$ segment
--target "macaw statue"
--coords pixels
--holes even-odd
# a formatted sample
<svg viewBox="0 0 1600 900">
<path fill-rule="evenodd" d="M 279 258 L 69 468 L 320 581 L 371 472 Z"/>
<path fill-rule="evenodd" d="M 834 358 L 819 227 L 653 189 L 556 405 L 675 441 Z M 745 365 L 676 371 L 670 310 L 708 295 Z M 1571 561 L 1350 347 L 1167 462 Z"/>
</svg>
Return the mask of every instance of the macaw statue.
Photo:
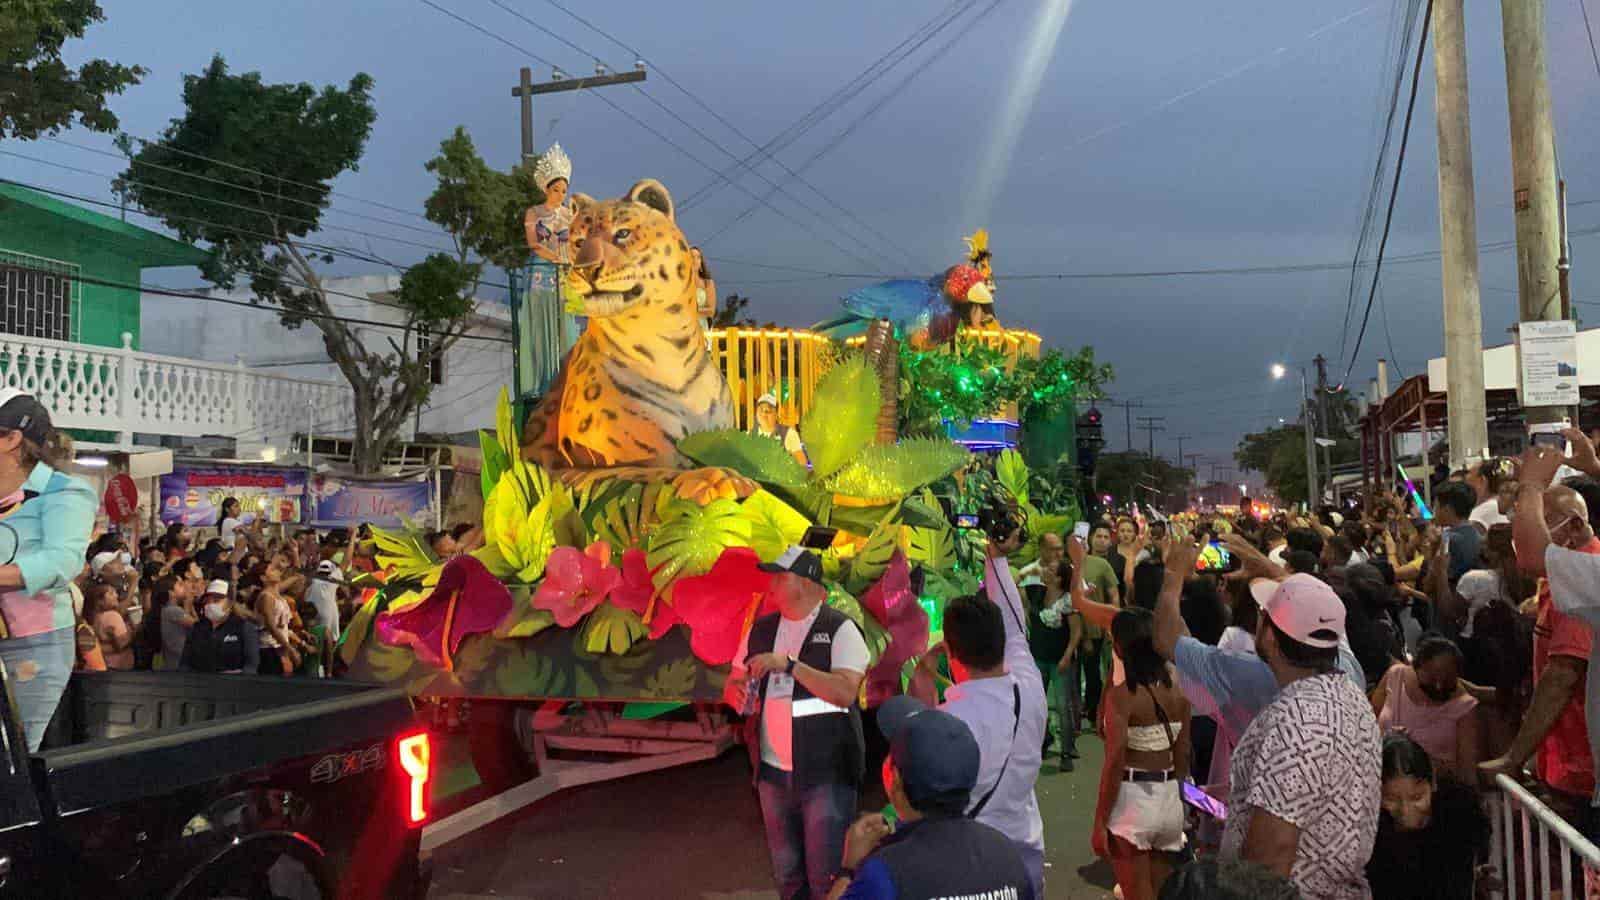
<svg viewBox="0 0 1600 900">
<path fill-rule="evenodd" d="M 981 272 L 974 265 L 958 264 L 929 280 L 896 279 L 867 286 L 854 291 L 841 299 L 847 314 L 812 326 L 814 330 L 839 340 L 864 333 L 874 321 L 886 320 L 893 324 L 898 337 L 920 350 L 951 340 L 964 319 L 963 311 L 973 305 L 987 306 L 993 303 L 993 293 Z"/>
</svg>

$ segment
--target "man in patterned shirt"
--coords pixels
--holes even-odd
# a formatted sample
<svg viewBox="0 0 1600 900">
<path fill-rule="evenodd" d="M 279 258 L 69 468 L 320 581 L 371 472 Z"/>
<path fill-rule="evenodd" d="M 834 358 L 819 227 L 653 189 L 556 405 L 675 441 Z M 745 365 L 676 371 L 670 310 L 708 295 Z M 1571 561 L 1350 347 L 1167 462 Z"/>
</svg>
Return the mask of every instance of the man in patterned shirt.
<svg viewBox="0 0 1600 900">
<path fill-rule="evenodd" d="M 1277 697 L 1259 713 L 1242 737 L 1232 759 L 1230 808 L 1220 856 L 1250 860 L 1291 879 L 1307 900 L 1370 900 L 1372 895 L 1364 873 L 1376 835 L 1381 796 L 1381 742 L 1379 728 L 1367 698 L 1337 669 L 1338 648 L 1346 626 L 1344 604 L 1330 587 L 1311 575 L 1295 574 L 1283 582 L 1265 603 L 1255 637 L 1258 654 L 1268 663 L 1281 689 Z"/>
</svg>

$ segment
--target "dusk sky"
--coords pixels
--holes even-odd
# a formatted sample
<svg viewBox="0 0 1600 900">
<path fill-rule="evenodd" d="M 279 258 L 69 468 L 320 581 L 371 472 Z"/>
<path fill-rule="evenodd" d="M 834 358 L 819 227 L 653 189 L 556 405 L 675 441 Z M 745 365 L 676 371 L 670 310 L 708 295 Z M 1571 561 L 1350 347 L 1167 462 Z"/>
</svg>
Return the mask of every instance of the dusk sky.
<svg viewBox="0 0 1600 900">
<path fill-rule="evenodd" d="M 562 1 L 651 62 L 648 94 L 716 141 L 706 141 L 631 87 L 607 87 L 602 95 L 674 141 L 681 153 L 589 91 L 537 99 L 537 148 L 558 140 L 575 161 L 574 190 L 615 197 L 641 176 L 661 179 L 681 202 L 716 178 L 699 161 L 721 170 L 753 148 L 661 76 L 671 75 L 748 137 L 767 142 L 919 28 L 954 11 L 960 17 L 909 58 L 829 113 L 778 156 L 793 170 L 820 154 L 796 182 L 770 161 L 758 169 L 788 191 L 716 236 L 756 199 L 727 184 L 680 216 L 685 232 L 711 256 L 721 292 L 751 295 L 755 317 L 798 327 L 831 315 L 841 294 L 872 279 L 820 275 L 927 276 L 961 259 L 962 236 L 981 226 L 991 229 L 1002 322 L 1036 330 L 1054 347 L 1091 346 L 1118 371 L 1111 395 L 1146 403 L 1140 414 L 1167 417 L 1156 448 L 1170 459 L 1182 434 L 1186 450 L 1228 464 L 1240 434 L 1295 415 L 1297 376 L 1273 384 L 1268 366 L 1327 355 L 1334 380 L 1343 376 L 1357 323 L 1342 337 L 1350 265 L 1377 150 L 1402 0 L 1163 2 L 1020 0 L 819 0 L 791 3 Z M 356 71 L 375 77 L 378 120 L 360 170 L 342 177 L 328 223 L 373 234 L 327 231 L 324 238 L 408 263 L 428 252 L 391 238 L 443 245 L 443 238 L 346 215 L 355 212 L 427 229 L 427 222 L 351 198 L 419 211 L 432 182 L 422 166 L 456 125 L 466 126 L 491 164 L 509 167 L 519 154 L 519 108 L 509 92 L 523 64 L 546 80 L 549 67 L 417 0 L 284 0 L 274 3 L 101 0 L 109 20 L 69 47 L 72 59 L 98 55 L 151 69 L 143 84 L 112 101 L 128 133 L 153 138 L 180 110 L 180 81 L 220 52 L 235 72 L 259 70 L 267 80 L 345 84 Z M 1577 0 L 1552 0 L 1548 35 L 1558 144 L 1576 233 L 1598 224 L 1600 81 Z M 1508 132 L 1499 3 L 1467 4 L 1479 242 L 1513 238 Z M 1442 351 L 1438 260 L 1386 265 L 1381 294 L 1350 379 L 1362 391 L 1383 355 L 1409 376 Z M 543 0 L 500 0 L 587 51 L 583 55 L 486 0 L 433 1 L 575 75 L 592 72 L 595 56 L 620 69 L 635 57 Z M 1438 248 L 1432 55 L 1429 49 L 1388 254 L 1399 257 Z M 1501 249 L 1481 256 L 1485 341 L 1502 344 L 1516 313 L 1514 254 Z M 110 199 L 108 180 L 0 154 L 0 177 Z M 1018 280 L 1006 277 L 1320 264 L 1343 267 L 1297 273 Z M 115 175 L 118 161 L 48 141 L 0 144 L 0 149 Z M 1600 301 L 1585 263 L 1600 241 L 1574 236 L 1574 297 Z M 1124 446 L 1122 413 L 1106 410 L 1111 450 Z M 110 138 L 73 131 L 62 138 L 106 150 Z M 193 274 L 156 271 L 151 282 L 196 284 Z M 770 185 L 744 171 L 736 181 L 763 198 Z M 340 273 L 373 271 L 367 264 L 343 262 Z"/>
</svg>

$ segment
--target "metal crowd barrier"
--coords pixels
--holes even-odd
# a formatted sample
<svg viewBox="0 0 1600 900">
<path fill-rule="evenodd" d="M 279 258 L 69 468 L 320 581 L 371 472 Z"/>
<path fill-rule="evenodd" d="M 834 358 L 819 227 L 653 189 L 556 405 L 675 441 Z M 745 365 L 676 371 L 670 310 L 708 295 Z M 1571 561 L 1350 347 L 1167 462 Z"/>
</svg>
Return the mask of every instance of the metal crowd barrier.
<svg viewBox="0 0 1600 900">
<path fill-rule="evenodd" d="M 1521 785 L 1504 774 L 1495 778 L 1499 792 L 1489 796 L 1492 826 L 1491 861 L 1499 871 L 1507 900 L 1532 900 L 1555 897 L 1556 882 L 1560 885 L 1560 897 L 1570 900 L 1600 896 L 1600 849 Z M 1574 893 L 1574 861 L 1581 862 L 1587 887 L 1578 883 L 1578 893 Z"/>
</svg>

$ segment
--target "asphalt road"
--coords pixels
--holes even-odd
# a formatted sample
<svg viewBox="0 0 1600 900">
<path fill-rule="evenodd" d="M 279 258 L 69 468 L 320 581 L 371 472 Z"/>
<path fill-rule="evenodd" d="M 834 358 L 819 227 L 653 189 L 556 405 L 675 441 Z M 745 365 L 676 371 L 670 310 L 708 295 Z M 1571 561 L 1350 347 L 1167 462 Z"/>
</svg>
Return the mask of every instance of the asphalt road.
<svg viewBox="0 0 1600 900">
<path fill-rule="evenodd" d="M 737 748 L 717 760 L 562 792 L 436 851 L 432 900 L 476 900 L 484 898 L 691 898 L 695 900 L 763 900 L 775 898 L 758 805 L 742 750 Z M 1092 857 L 1087 834 L 1097 786 L 1101 745 L 1095 737 L 1078 741 L 1084 756 L 1073 773 L 1062 773 L 1048 761 L 1039 777 L 1038 792 L 1045 824 L 1047 896 L 1053 900 L 1098 900 L 1111 897 L 1112 874 L 1108 865 Z M 481 796 L 459 740 L 446 741 L 441 781 L 443 813 Z"/>
</svg>

